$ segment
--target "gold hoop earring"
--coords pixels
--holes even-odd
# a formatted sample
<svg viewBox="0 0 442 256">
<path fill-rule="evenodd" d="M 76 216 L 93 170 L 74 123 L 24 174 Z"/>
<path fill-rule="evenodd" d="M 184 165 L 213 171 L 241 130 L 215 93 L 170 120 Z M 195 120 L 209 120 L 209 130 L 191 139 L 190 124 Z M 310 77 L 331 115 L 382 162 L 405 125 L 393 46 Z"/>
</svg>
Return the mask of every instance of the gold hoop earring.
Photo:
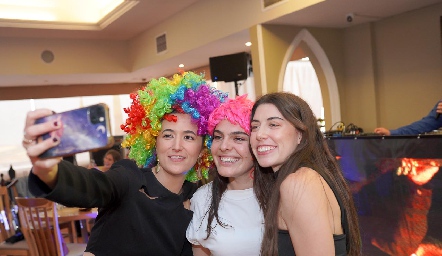
<svg viewBox="0 0 442 256">
<path fill-rule="evenodd" d="M 156 164 L 155 174 L 158 174 L 159 173 L 161 169 L 160 168 L 160 164 L 158 159 L 157 161 L 157 166 Z"/>
</svg>

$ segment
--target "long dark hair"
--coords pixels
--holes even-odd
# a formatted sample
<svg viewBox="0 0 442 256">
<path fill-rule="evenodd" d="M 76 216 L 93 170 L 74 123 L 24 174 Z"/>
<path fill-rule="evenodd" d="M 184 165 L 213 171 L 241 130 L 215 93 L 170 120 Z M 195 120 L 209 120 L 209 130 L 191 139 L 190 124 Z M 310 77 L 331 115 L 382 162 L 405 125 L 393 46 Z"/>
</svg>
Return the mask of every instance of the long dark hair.
<svg viewBox="0 0 442 256">
<path fill-rule="evenodd" d="M 259 202 L 266 205 L 264 209 L 265 223 L 265 228 L 261 251 L 261 255 L 266 256 L 271 256 L 278 255 L 277 237 L 278 227 L 278 212 L 280 200 L 280 185 L 288 175 L 295 172 L 301 167 L 309 167 L 316 171 L 325 179 L 342 203 L 347 216 L 348 230 L 346 234 L 347 240 L 347 251 L 348 255 L 361 255 L 361 242 L 357 215 L 351 193 L 340 168 L 336 160 L 331 153 L 325 140 L 317 124 L 317 120 L 308 104 L 302 99 L 294 94 L 282 92 L 277 92 L 264 95 L 259 99 L 255 103 L 252 110 L 252 120 L 258 106 L 264 104 L 271 104 L 275 106 L 283 116 L 287 120 L 297 129 L 302 132 L 302 140 L 275 175 L 270 167 L 264 168 L 259 166 L 255 157 L 255 163 L 256 167 L 254 184 Z"/>
<path fill-rule="evenodd" d="M 242 96 L 239 96 L 234 99 L 229 99 L 211 113 L 208 122 L 208 132 L 213 135 L 215 127 L 223 120 L 227 120 L 232 124 L 237 124 L 250 136 L 250 119 L 253 102 L 248 99 L 246 94 Z M 211 233 L 213 220 L 216 219 L 217 222 L 221 227 L 226 228 L 230 226 L 222 222 L 219 218 L 218 212 L 221 199 L 230 181 L 228 177 L 221 176 L 217 171 L 215 166 L 215 169 L 212 169 L 209 178 L 213 179 L 211 190 L 211 203 L 207 213 L 208 217 L 207 228 L 206 230 L 207 234 L 206 239 L 208 239 Z M 253 156 L 253 154 L 250 150 L 250 155 Z"/>
<path fill-rule="evenodd" d="M 216 169 L 211 169 L 212 186 L 211 191 L 211 202 L 208 213 L 208 217 L 207 230 L 206 228 L 207 235 L 205 239 L 208 239 L 211 233 L 212 229 L 212 222 L 215 217 L 217 222 L 220 226 L 224 228 L 228 227 L 228 225 L 220 221 L 218 213 L 219 205 L 223 194 L 227 189 L 227 185 L 229 182 L 229 178 L 219 175 Z"/>
</svg>

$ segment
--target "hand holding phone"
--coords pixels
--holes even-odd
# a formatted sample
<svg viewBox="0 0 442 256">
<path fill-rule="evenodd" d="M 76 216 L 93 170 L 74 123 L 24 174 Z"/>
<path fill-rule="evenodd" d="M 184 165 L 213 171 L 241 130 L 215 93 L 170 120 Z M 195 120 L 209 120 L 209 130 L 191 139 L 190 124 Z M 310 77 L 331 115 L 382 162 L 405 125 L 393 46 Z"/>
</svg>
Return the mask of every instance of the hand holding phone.
<svg viewBox="0 0 442 256">
<path fill-rule="evenodd" d="M 37 119 L 35 123 L 37 124 L 51 121 L 55 122 L 56 121 L 61 123 L 62 127 L 59 129 L 50 133 L 47 133 L 39 137 L 37 141 L 40 142 L 46 139 L 55 137 L 59 139 L 60 143 L 56 146 L 47 150 L 38 157 L 43 158 L 49 158 L 72 155 L 77 153 L 111 147 L 113 145 L 114 141 L 110 131 L 109 118 L 109 109 L 106 104 L 101 103 L 87 107 L 77 109 L 52 115 Z"/>
</svg>

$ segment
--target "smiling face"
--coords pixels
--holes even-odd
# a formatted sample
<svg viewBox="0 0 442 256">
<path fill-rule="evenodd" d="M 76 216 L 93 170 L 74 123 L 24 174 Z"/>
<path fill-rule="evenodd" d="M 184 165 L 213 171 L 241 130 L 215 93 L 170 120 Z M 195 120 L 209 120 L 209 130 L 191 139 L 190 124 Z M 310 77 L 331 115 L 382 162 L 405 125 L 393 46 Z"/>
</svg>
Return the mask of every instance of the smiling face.
<svg viewBox="0 0 442 256">
<path fill-rule="evenodd" d="M 103 164 L 105 169 L 107 170 L 111 167 L 114 162 L 115 162 L 113 157 L 112 154 L 108 153 L 108 155 L 107 153 L 103 159 Z"/>
<path fill-rule="evenodd" d="M 197 135 L 197 125 L 192 123 L 190 115 L 186 114 L 172 114 L 178 117 L 176 122 L 164 120 L 162 122 L 162 128 L 156 140 L 156 153 L 161 167 L 167 174 L 176 176 L 185 175 L 196 163 L 203 146 L 203 138 Z"/>
<path fill-rule="evenodd" d="M 254 154 L 260 166 L 265 167 L 271 167 L 275 172 L 278 171 L 281 166 L 295 150 L 302 138 L 302 133 L 286 120 L 277 108 L 272 104 L 263 104 L 258 106 L 252 119 L 251 126 L 251 134 L 250 143 Z"/>
<path fill-rule="evenodd" d="M 235 125 L 226 120 L 221 120 L 216 126 L 214 130 L 211 150 L 218 173 L 224 177 L 229 177 L 231 182 L 250 179 L 249 173 L 253 166 L 253 159 L 249 149 L 249 136 L 240 125 Z"/>
</svg>

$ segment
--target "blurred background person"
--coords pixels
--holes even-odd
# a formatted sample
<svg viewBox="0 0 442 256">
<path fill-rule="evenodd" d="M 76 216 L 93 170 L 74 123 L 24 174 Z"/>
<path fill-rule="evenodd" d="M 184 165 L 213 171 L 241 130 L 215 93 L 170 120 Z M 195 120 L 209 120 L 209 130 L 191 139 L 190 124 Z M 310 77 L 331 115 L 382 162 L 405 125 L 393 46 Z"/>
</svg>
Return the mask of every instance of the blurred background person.
<svg viewBox="0 0 442 256">
<path fill-rule="evenodd" d="M 89 165 L 88 164 L 88 168 L 95 168 L 99 170 L 104 172 L 108 171 L 113 164 L 118 161 L 122 159 L 122 156 L 120 152 L 114 149 L 111 149 L 107 151 L 103 157 L 103 166 L 97 166 L 93 158 L 91 161 Z"/>
<path fill-rule="evenodd" d="M 442 101 L 439 101 L 433 108 L 428 115 L 417 121 L 405 126 L 392 130 L 382 127 L 375 128 L 374 131 L 375 133 L 383 135 L 408 135 L 421 134 L 433 131 L 438 129 L 442 127 L 442 117 L 439 116 L 442 112 Z"/>
<path fill-rule="evenodd" d="M 121 153 L 114 149 L 111 149 L 107 151 L 103 158 L 103 167 L 102 165 L 101 171 L 105 172 L 108 170 L 109 170 L 113 163 L 114 163 L 122 159 Z"/>
</svg>

